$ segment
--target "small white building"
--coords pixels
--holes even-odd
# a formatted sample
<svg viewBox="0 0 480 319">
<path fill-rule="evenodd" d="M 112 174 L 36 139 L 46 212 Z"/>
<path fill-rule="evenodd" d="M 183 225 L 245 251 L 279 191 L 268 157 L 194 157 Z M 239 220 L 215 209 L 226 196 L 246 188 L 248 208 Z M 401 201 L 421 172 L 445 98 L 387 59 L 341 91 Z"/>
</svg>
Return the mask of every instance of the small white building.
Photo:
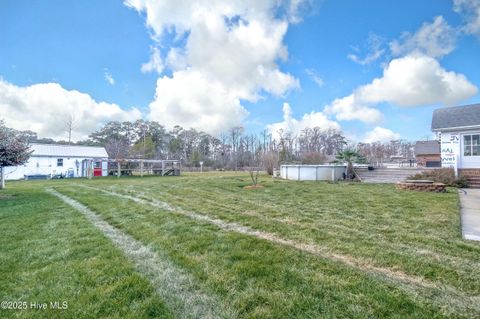
<svg viewBox="0 0 480 319">
<path fill-rule="evenodd" d="M 461 106 L 441 108 L 434 111 L 432 119 L 432 131 L 436 133 L 441 145 L 441 157 L 442 167 L 450 167 L 455 169 L 457 173 L 468 176 L 480 176 L 480 104 Z"/>
<path fill-rule="evenodd" d="M 27 163 L 19 166 L 5 168 L 5 176 L 7 180 L 11 180 L 39 178 L 51 178 L 56 176 L 69 177 L 87 177 L 89 174 L 93 176 L 108 176 L 108 155 L 104 147 L 98 147 L 54 144 L 39 144 L 33 143 L 29 145 L 32 153 Z"/>
</svg>

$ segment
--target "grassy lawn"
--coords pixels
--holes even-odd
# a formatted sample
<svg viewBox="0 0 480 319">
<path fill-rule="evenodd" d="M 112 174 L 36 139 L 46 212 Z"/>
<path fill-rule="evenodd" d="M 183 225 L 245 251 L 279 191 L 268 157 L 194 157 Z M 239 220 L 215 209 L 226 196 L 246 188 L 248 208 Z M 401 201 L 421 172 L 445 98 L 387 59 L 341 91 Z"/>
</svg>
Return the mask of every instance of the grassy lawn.
<svg viewBox="0 0 480 319">
<path fill-rule="evenodd" d="M 68 310 L 0 310 L 0 317 L 108 317 L 129 318 L 202 317 L 202 313 L 190 311 L 187 305 L 205 302 L 220 310 L 216 316 L 248 318 L 480 318 L 480 244 L 461 240 L 458 199 L 455 189 L 442 194 L 396 191 L 392 185 L 315 183 L 274 180 L 265 176 L 260 179 L 264 189 L 247 190 L 242 187 L 251 184 L 247 174 L 215 173 L 211 174 L 192 174 L 180 177 L 111 178 L 88 180 L 8 183 L 8 190 L 0 192 L 0 300 L 37 302 L 68 301 Z M 170 280 L 168 284 L 142 268 L 142 261 L 114 243 L 80 212 L 47 191 L 52 189 L 83 205 L 110 225 L 149 250 L 164 262 L 156 268 Z"/>
<path fill-rule="evenodd" d="M 174 318 L 164 304 L 155 294 L 153 288 L 147 279 L 135 272 L 130 262 L 97 230 L 92 227 L 85 218 L 68 206 L 43 191 L 41 185 L 36 183 L 13 184 L 11 188 L 0 193 L 0 301 L 27 302 L 27 309 L 0 309 L 0 318 L 98 318 L 102 317 L 119 318 L 161 317 Z M 65 301 L 67 309 L 62 310 L 52 309 L 48 303 L 57 301 L 63 307 Z M 47 309 L 33 309 L 32 303 L 40 304 L 47 303 Z M 24 304 L 20 304 L 20 308 L 25 308 Z"/>
</svg>

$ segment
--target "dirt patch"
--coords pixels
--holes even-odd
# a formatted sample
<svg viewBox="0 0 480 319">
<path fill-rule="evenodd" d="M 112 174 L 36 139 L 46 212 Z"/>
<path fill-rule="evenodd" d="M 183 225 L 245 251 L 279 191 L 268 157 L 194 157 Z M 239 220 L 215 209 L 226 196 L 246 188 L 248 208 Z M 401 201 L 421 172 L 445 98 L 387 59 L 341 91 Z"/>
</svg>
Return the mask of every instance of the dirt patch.
<svg viewBox="0 0 480 319">
<path fill-rule="evenodd" d="M 265 187 L 261 185 L 250 185 L 242 187 L 247 190 L 262 189 Z"/>
</svg>

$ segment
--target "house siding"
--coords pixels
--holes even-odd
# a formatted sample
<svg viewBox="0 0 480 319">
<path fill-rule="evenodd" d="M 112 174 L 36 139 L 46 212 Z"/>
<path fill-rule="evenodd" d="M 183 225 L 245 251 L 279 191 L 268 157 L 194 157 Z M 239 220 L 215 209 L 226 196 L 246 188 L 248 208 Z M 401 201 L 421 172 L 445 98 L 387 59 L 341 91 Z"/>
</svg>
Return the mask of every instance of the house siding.
<svg viewBox="0 0 480 319">
<path fill-rule="evenodd" d="M 69 171 L 73 171 L 73 177 L 82 177 L 86 176 L 86 173 L 82 166 L 83 160 L 94 160 L 90 157 L 84 157 L 40 156 L 31 156 L 26 164 L 19 166 L 11 166 L 5 168 L 5 176 L 7 180 L 14 180 L 23 179 L 27 175 L 44 175 L 53 176 L 59 174 L 67 175 Z M 102 161 L 102 176 L 108 176 L 106 161 L 106 157 L 102 159 L 95 159 L 98 161 Z M 57 159 L 63 159 L 63 166 L 57 166 Z"/>
<path fill-rule="evenodd" d="M 102 162 L 102 176 L 108 175 L 108 155 L 104 147 L 98 147 L 71 145 L 30 143 L 30 147 L 32 153 L 28 161 L 24 165 L 5 167 L 5 178 L 8 180 L 16 180 L 25 178 L 26 175 L 39 175 L 52 176 L 61 174 L 65 176 L 76 177 L 82 177 L 86 176 L 86 164 L 85 160 L 91 161 Z M 62 165 L 57 165 L 62 162 Z"/>
<path fill-rule="evenodd" d="M 452 167 L 458 169 L 480 169 L 480 156 L 465 156 L 463 151 L 464 147 L 463 143 L 465 135 L 480 134 L 480 129 L 473 129 L 471 130 L 455 131 L 451 131 L 447 132 L 443 131 L 441 133 L 441 153 L 442 167 Z"/>
</svg>

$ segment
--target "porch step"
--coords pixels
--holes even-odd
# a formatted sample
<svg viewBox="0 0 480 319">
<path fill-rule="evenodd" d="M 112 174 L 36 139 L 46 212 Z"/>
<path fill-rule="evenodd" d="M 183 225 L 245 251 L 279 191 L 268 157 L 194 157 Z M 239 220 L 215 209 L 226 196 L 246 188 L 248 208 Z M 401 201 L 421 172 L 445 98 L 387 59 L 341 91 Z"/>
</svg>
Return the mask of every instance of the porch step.
<svg viewBox="0 0 480 319">
<path fill-rule="evenodd" d="M 464 171 L 460 173 L 462 174 L 461 175 L 467 179 L 468 184 L 469 188 L 480 188 L 480 176 L 479 171 Z"/>
<path fill-rule="evenodd" d="M 469 188 L 480 188 L 480 178 L 467 178 L 467 180 Z"/>
</svg>

